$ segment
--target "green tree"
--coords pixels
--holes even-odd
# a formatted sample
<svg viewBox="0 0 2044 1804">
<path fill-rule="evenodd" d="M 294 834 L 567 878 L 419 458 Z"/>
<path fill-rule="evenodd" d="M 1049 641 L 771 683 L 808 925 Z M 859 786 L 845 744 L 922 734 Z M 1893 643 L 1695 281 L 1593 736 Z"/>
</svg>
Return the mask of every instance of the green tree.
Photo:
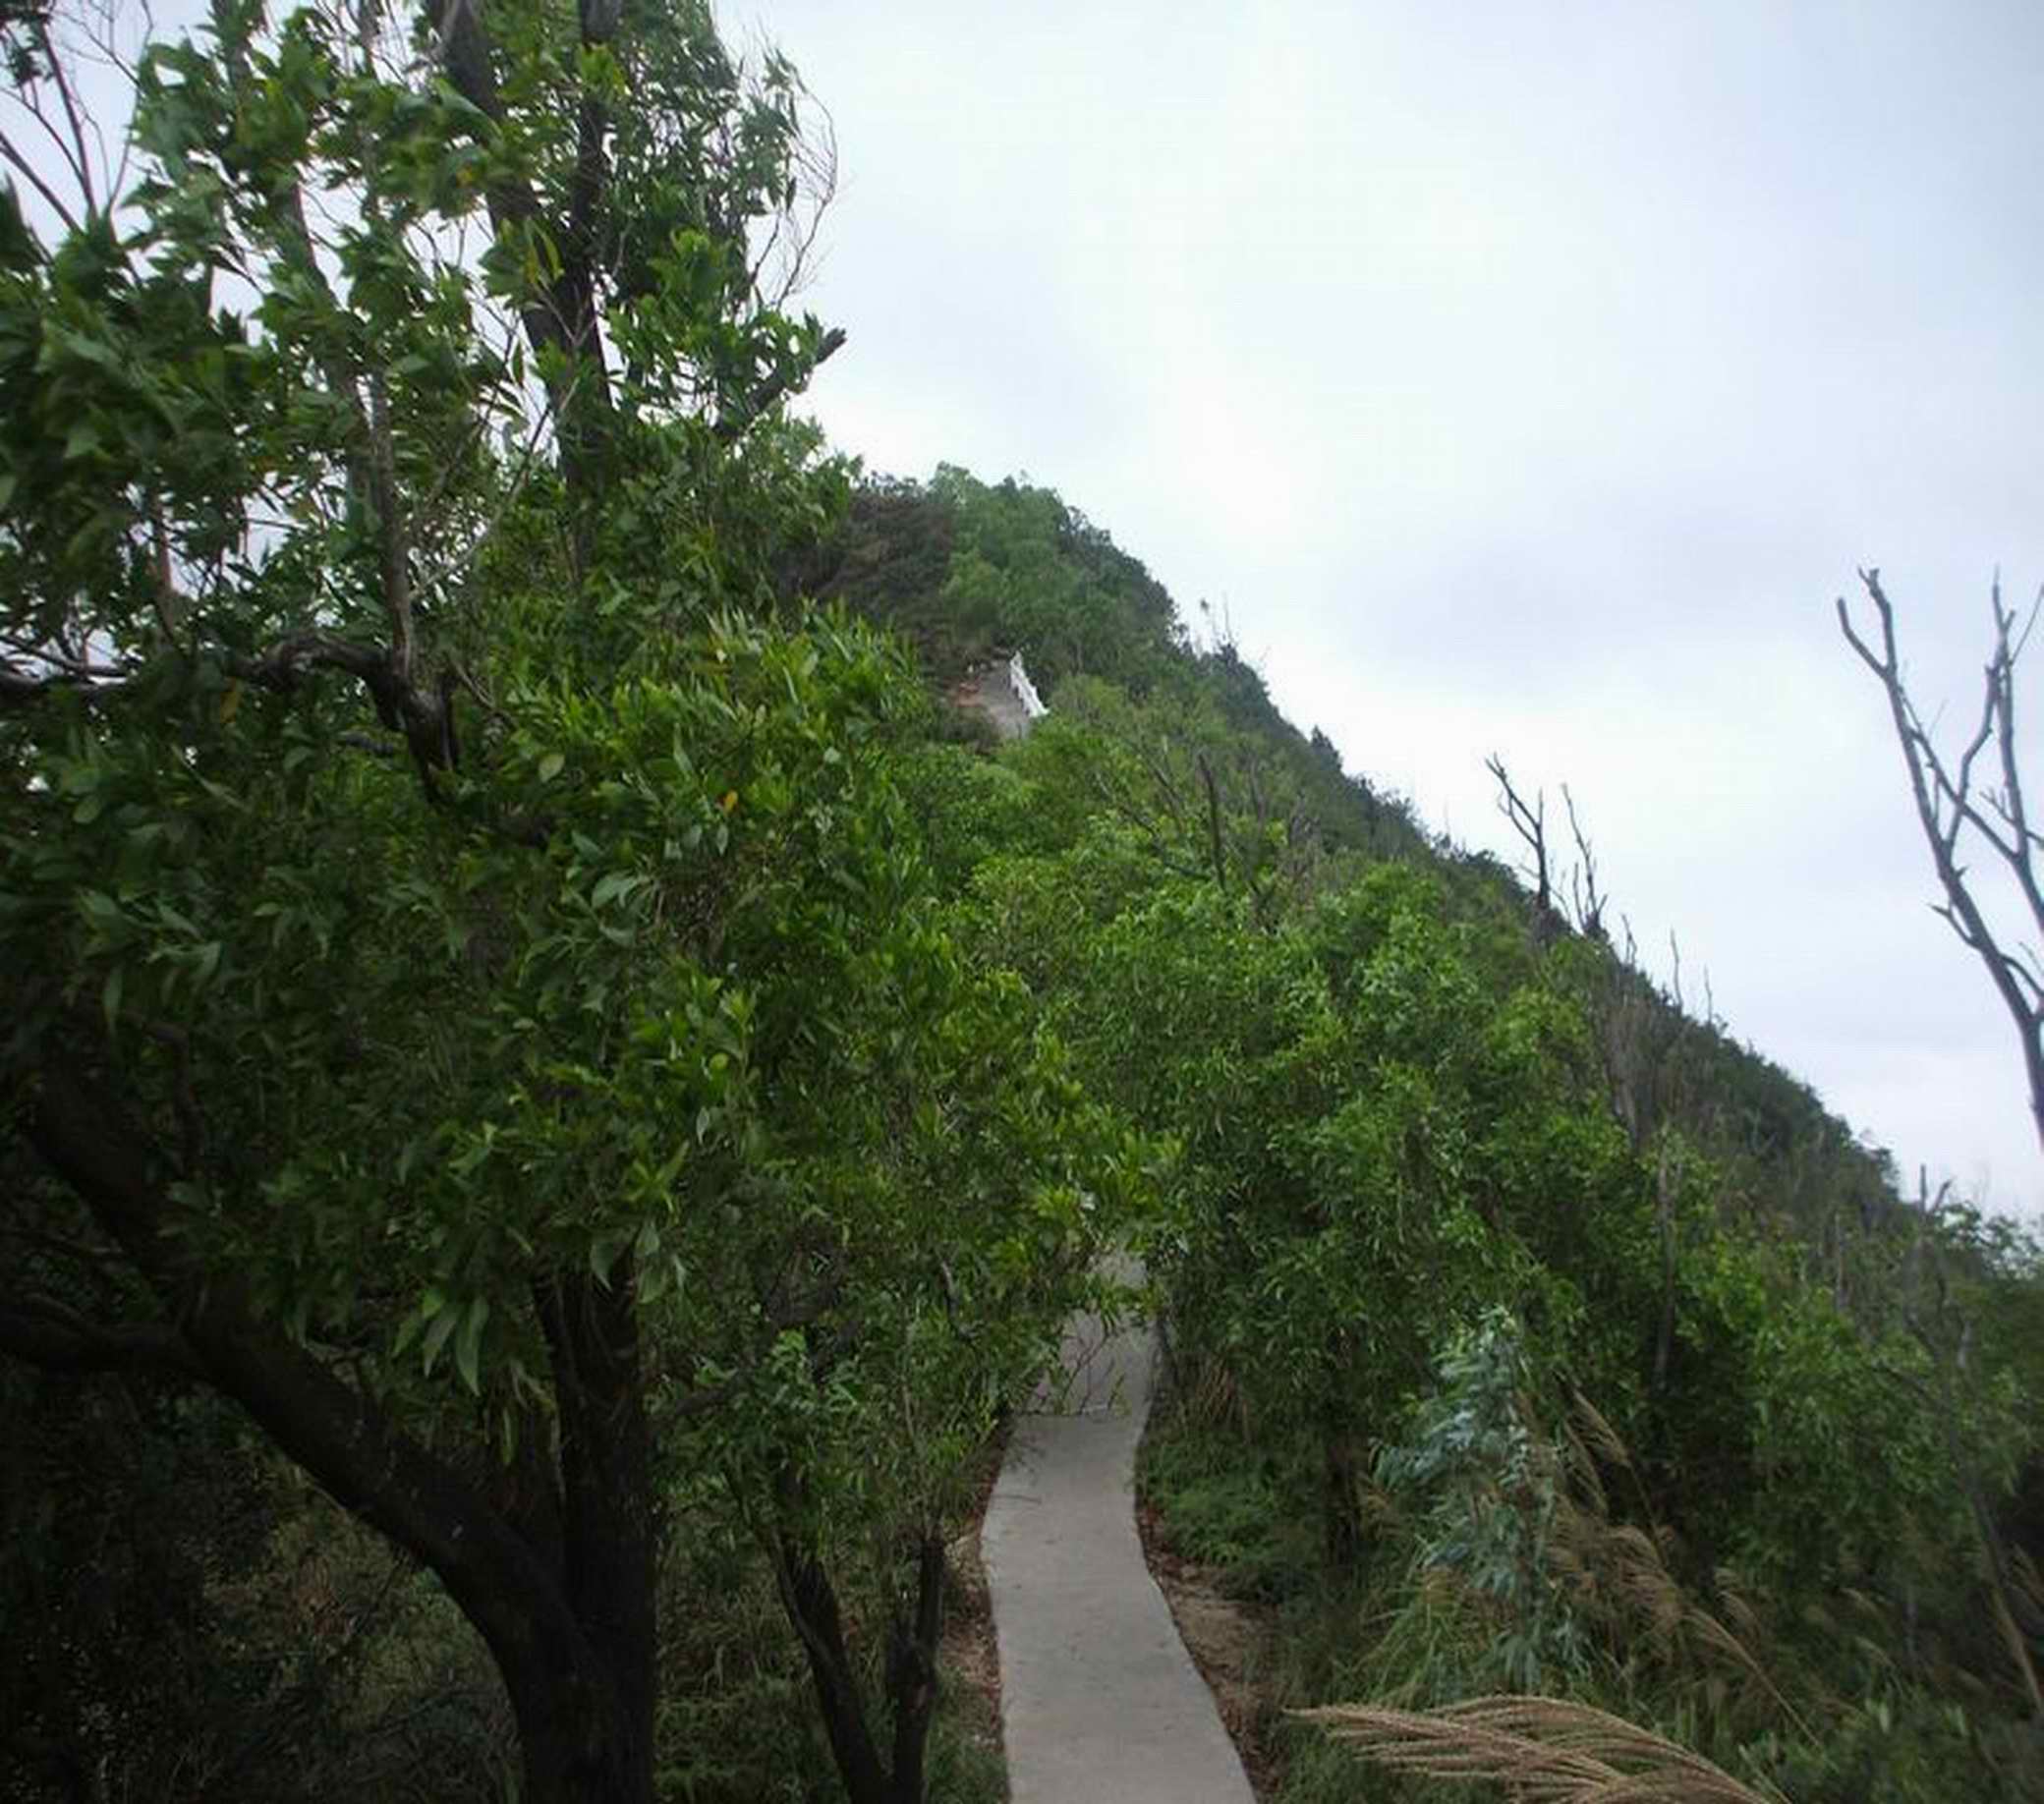
<svg viewBox="0 0 2044 1804">
<path fill-rule="evenodd" d="M 202 40 L 153 46 L 141 65 L 134 131 L 143 178 L 120 207 L 88 186 L 50 239 L 0 205 L 0 958 L 24 977 L 0 1070 L 10 1154 L 32 1173 L 0 1208 L 9 1258 L 0 1349 L 62 1370 L 145 1369 L 221 1391 L 336 1498 L 434 1572 L 491 1652 L 517 1718 L 529 1799 L 646 1799 L 653 1791 L 657 1563 L 680 1498 L 743 1520 L 772 1553 L 855 1797 L 918 1797 L 935 1628 L 931 1558 L 965 1448 L 1055 1326 L 1127 1161 L 1006 983 L 960 960 L 903 797 L 927 705 L 897 652 L 864 629 L 773 609 L 772 573 L 832 515 L 844 480 L 779 409 L 839 338 L 784 309 L 820 177 L 790 67 L 733 63 L 700 4 L 449 5 L 399 30 L 369 4 L 285 17 L 222 0 Z M 883 1759 L 840 1631 L 831 1563 L 907 1547 Z M 61 122 L 72 101 L 41 37 L 13 62 L 19 92 Z"/>
</svg>

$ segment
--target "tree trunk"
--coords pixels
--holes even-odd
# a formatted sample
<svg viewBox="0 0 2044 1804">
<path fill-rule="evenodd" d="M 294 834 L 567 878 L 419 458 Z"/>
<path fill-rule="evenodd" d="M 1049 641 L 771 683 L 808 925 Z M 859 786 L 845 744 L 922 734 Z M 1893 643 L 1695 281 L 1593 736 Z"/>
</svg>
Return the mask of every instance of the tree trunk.
<svg viewBox="0 0 2044 1804">
<path fill-rule="evenodd" d="M 1322 1455 L 1322 1504 L 1324 1555 L 1329 1568 L 1339 1575 L 1351 1572 L 1359 1565 L 1363 1550 L 1362 1488 L 1366 1467 L 1348 1400 L 1353 1369 L 1353 1330 L 1334 1327 L 1324 1342 L 1318 1376 L 1323 1388 L 1316 1412 Z"/>
<path fill-rule="evenodd" d="M 1360 1503 L 1361 1462 L 1353 1436 L 1341 1422 L 1331 1419 L 1323 1425 L 1323 1513 L 1324 1552 L 1329 1567 L 1338 1573 L 1351 1572 L 1360 1561 L 1364 1537 Z"/>
<path fill-rule="evenodd" d="M 943 1543 L 937 1532 L 926 1530 L 918 1547 L 918 1585 L 912 1623 L 896 1619 L 888 1661 L 889 1692 L 894 1715 L 893 1788 L 895 1804 L 922 1804 L 925 1785 L 924 1763 L 929 1729 L 938 1696 L 937 1655 L 941 1629 L 944 1575 Z"/>
<path fill-rule="evenodd" d="M 608 1290 L 584 1276 L 536 1286 L 552 1356 L 561 1437 L 559 1494 L 509 1506 L 393 1423 L 374 1399 L 254 1312 L 232 1274 L 197 1270 L 176 1235 L 163 1176 L 174 1167 L 132 1124 L 115 1094 L 61 1053 L 46 1054 L 27 1135 L 50 1169 L 71 1187 L 146 1281 L 203 1375 L 337 1501 L 434 1571 L 494 1657 L 520 1728 L 527 1804 L 652 1804 L 656 1539 L 629 1265 L 621 1265 Z"/>
<path fill-rule="evenodd" d="M 827 1573 L 809 1549 L 798 1547 L 784 1534 L 774 1549 L 776 1576 L 784 1607 L 803 1643 L 834 1759 L 852 1804 L 896 1804 L 894 1789 L 871 1734 L 860 1690 L 843 1636 L 840 1608 Z"/>
<path fill-rule="evenodd" d="M 581 1272 L 550 1276 L 536 1287 L 539 1318 L 551 1354 L 559 1416 L 562 1524 L 567 1601 L 610 1682 L 613 1700 L 605 1740 L 621 1799 L 651 1799 L 656 1674 L 657 1526 L 653 1507 L 650 1435 L 640 1364 L 633 1263 L 628 1253 L 614 1264 L 607 1286 Z"/>
<path fill-rule="evenodd" d="M 505 1674 L 519 1733 L 523 1779 L 520 1804 L 653 1804 L 651 1739 L 634 1735 L 625 1719 L 624 1700 L 604 1674 L 578 1672 L 558 1664 L 515 1683 Z"/>
<path fill-rule="evenodd" d="M 843 1635 L 841 1609 L 828 1575 L 815 1550 L 784 1532 L 770 1549 L 783 1605 L 807 1654 L 817 1697 L 836 1765 L 851 1804 L 924 1804 L 927 1740 L 938 1694 L 937 1665 L 944 1580 L 943 1542 L 933 1528 L 918 1537 L 916 1591 L 911 1609 L 891 1622 L 886 1663 L 886 1685 L 892 1716 L 892 1768 L 883 1760 L 868 1719 L 867 1700 Z"/>
</svg>

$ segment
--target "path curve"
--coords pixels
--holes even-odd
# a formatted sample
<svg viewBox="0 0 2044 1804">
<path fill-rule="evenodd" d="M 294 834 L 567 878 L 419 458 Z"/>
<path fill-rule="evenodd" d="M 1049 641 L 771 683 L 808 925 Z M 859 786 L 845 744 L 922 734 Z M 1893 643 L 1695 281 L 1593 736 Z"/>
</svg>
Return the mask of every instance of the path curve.
<svg viewBox="0 0 2044 1804">
<path fill-rule="evenodd" d="M 1140 1325 L 1107 1337 L 1097 1319 L 1082 1316 L 1066 1330 L 1064 1363 L 1072 1383 L 1061 1403 L 1019 1417 L 983 1525 L 982 1550 L 991 1588 L 1001 1676 L 1003 1729 L 1013 1804 L 1254 1804 L 1239 1757 L 1175 1629 L 1165 1600 L 1147 1569 L 1134 1519 L 1133 1461 L 1151 1401 L 1156 1353 L 1152 1332 Z"/>
</svg>

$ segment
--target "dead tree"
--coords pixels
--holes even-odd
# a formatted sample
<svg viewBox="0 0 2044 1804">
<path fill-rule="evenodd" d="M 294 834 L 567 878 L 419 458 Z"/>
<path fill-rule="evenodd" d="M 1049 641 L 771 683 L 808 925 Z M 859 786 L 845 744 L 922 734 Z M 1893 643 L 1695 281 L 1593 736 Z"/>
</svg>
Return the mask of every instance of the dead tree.
<svg viewBox="0 0 2044 1804">
<path fill-rule="evenodd" d="M 1905 689 L 1896 644 L 1893 611 L 1874 568 L 1859 572 L 1880 626 L 1878 651 L 1855 629 L 1844 597 L 1836 602 L 1840 624 L 1846 641 L 1883 686 L 1908 772 L 1915 807 L 1946 900 L 1934 908 L 1981 961 L 2016 1026 L 2021 1043 L 2033 1116 L 2044 1145 L 2044 974 L 2031 947 L 2005 945 L 1987 920 L 1969 879 L 1969 862 L 1983 848 L 1997 858 L 2013 879 L 2040 942 L 2044 942 L 2044 898 L 2034 861 L 2041 837 L 2029 824 L 2017 761 L 2015 669 L 2044 604 L 2043 592 L 2021 620 L 2004 604 L 1998 578 L 1992 592 L 1993 638 L 1977 727 L 1953 764 L 1940 754 Z"/>
<path fill-rule="evenodd" d="M 1494 754 L 1486 760 L 1486 767 L 1500 785 L 1499 809 L 1525 843 L 1531 855 L 1531 865 L 1525 869 L 1536 884 L 1536 918 L 1545 921 L 1552 909 L 1552 888 L 1545 833 L 1545 791 L 1538 791 L 1530 807 L 1514 788 L 1501 757 Z"/>
<path fill-rule="evenodd" d="M 1593 850 L 1581 825 L 1567 784 L 1562 789 L 1570 829 L 1578 854 L 1578 863 L 1571 872 L 1570 884 L 1572 907 L 1578 931 L 1587 937 L 1608 945 L 1611 937 L 1604 924 L 1604 914 L 1609 902 L 1609 896 L 1600 890 Z"/>
<path fill-rule="evenodd" d="M 1611 938 L 1604 920 L 1610 897 L 1600 887 L 1592 847 L 1581 824 L 1567 784 L 1561 788 L 1578 862 L 1569 871 L 1568 908 L 1557 905 L 1555 872 L 1545 834 L 1545 791 L 1537 791 L 1530 805 L 1516 789 L 1500 756 L 1493 754 L 1485 764 L 1499 785 L 1498 807 L 1527 848 L 1531 861 L 1520 868 L 1535 882 L 1534 916 L 1536 939 L 1544 945 L 1562 935 L 1570 927 L 1586 937 L 1608 946 Z"/>
</svg>

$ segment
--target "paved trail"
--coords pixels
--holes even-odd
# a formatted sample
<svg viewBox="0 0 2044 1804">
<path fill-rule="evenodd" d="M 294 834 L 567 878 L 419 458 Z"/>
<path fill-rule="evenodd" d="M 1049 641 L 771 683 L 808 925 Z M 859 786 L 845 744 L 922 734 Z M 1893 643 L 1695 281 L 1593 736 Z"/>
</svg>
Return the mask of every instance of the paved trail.
<svg viewBox="0 0 2044 1804">
<path fill-rule="evenodd" d="M 982 1548 L 991 1585 L 1001 1674 L 1003 1723 L 1013 1804 L 1254 1804 L 1250 1787 L 1211 1697 L 1176 1633 L 1165 1601 L 1146 1568 L 1133 1515 L 1133 1458 L 1149 1407 L 1155 1349 L 1147 1328 L 1105 1337 L 1097 1321 L 1084 1317 L 1067 1331 L 1065 1357 L 1074 1381 L 1058 1412 L 1019 1417 L 985 1521 Z"/>
</svg>

